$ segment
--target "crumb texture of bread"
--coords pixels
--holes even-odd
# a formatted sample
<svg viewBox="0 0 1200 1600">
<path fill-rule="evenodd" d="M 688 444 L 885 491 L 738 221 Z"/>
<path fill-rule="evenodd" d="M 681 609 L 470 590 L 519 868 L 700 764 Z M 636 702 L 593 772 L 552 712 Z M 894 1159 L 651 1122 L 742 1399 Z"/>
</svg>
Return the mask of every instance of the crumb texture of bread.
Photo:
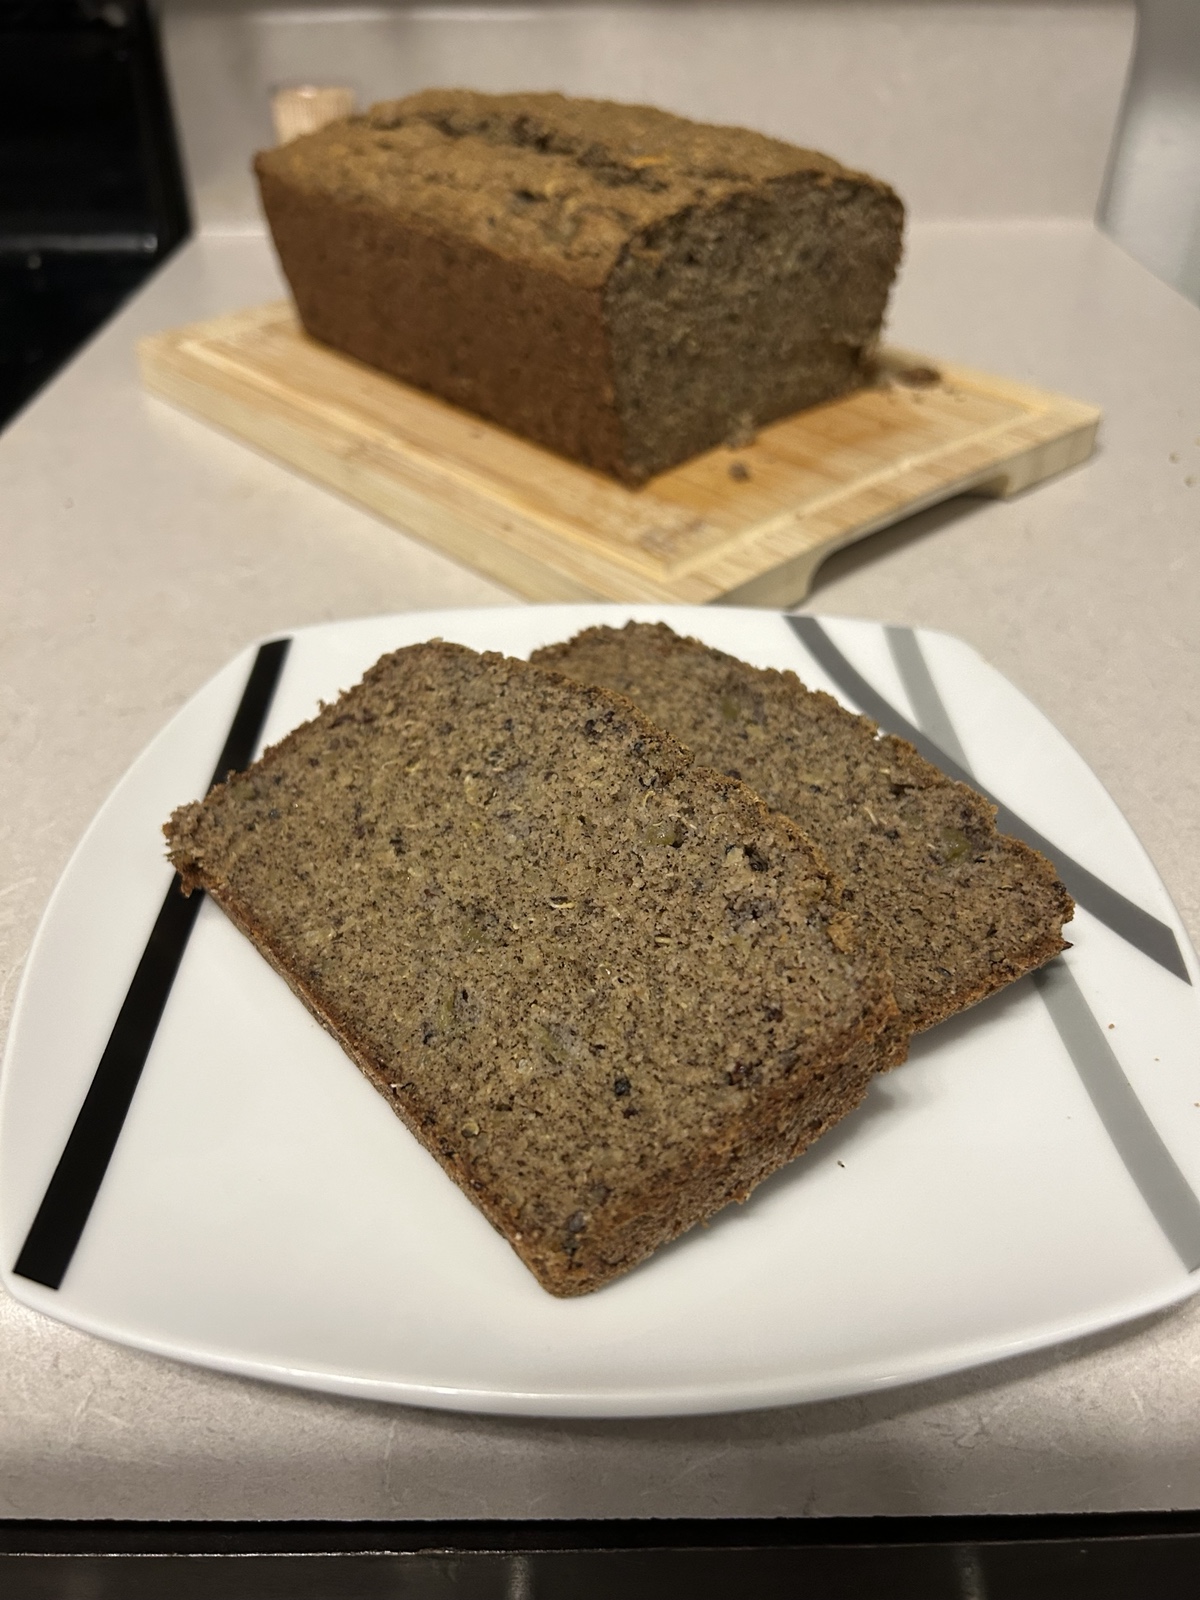
<svg viewBox="0 0 1200 1600">
<path fill-rule="evenodd" d="M 857 387 L 869 371 L 901 250 L 904 207 L 888 186 L 824 156 L 748 130 L 701 124 L 652 108 L 537 93 L 498 95 L 442 88 L 381 104 L 255 158 L 264 211 L 304 327 L 315 338 L 632 485 L 730 437 Z"/>
<path fill-rule="evenodd" d="M 997 833 L 994 808 L 974 790 L 943 775 L 902 739 L 880 735 L 874 722 L 846 710 L 827 694 L 807 689 L 793 673 L 759 669 L 659 624 L 631 623 L 620 629 L 592 627 L 568 642 L 535 652 L 534 662 L 585 683 L 604 685 L 627 696 L 713 768 L 742 778 L 772 807 L 797 820 L 845 882 L 854 912 L 877 937 L 891 963 L 901 1023 L 913 1032 L 932 1026 L 1041 964 L 1065 948 L 1061 930 L 1075 908 L 1050 862 L 1024 843 Z"/>
<path fill-rule="evenodd" d="M 872 1074 L 873 1041 L 896 1017 L 888 967 L 848 913 L 843 889 L 805 835 L 736 780 L 707 770 L 624 699 L 518 662 L 436 641 L 386 655 L 354 689 L 166 825 L 170 857 L 188 887 L 208 890 L 358 1063 L 408 1125 L 553 1294 L 594 1290 L 758 1182 L 860 1102 Z"/>
</svg>

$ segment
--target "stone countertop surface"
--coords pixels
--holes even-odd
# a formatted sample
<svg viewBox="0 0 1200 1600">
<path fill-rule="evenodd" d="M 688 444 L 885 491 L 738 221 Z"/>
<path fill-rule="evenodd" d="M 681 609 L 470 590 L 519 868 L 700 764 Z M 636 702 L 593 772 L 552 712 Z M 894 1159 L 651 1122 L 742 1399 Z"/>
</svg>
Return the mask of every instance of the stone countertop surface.
<svg viewBox="0 0 1200 1600">
<path fill-rule="evenodd" d="M 0 1296 L 0 1517 L 427 1518 L 983 1513 L 1200 1507 L 1200 1306 L 1196 1302 L 1082 1342 L 903 1389 L 795 1408 L 710 1417 L 578 1422 L 475 1417 L 335 1399 L 181 1366 L 72 1332 Z M 307 623 L 388 611 L 512 603 L 505 591 L 140 390 L 133 353 L 136 336 L 280 295 L 282 286 L 263 237 L 204 235 L 188 244 L 0 439 L 0 1024 L 3 1030 L 36 922 L 78 836 L 129 762 L 183 701 L 251 637 Z M 1154 859 L 1196 942 L 1200 933 L 1200 809 L 1196 808 L 1200 641 L 1200 312 L 1083 222 L 917 225 L 894 303 L 890 337 L 908 347 L 1098 402 L 1106 415 L 1093 461 L 1008 503 L 959 498 L 840 552 L 823 567 L 805 609 L 937 627 L 964 637 L 1044 709 L 1107 784 Z"/>
</svg>

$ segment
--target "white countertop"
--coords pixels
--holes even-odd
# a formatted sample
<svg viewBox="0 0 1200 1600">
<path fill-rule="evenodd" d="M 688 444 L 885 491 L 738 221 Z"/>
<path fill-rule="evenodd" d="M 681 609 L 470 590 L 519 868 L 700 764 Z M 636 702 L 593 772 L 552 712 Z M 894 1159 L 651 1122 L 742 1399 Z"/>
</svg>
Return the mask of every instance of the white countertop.
<svg viewBox="0 0 1200 1600">
<path fill-rule="evenodd" d="M 1017 1512 L 1200 1507 L 1200 1306 L 1196 1303 L 1080 1344 L 889 1393 L 764 1413 L 603 1423 L 476 1418 L 336 1400 L 178 1366 L 77 1334 L 0 1298 L 0 1515 L 75 1517 L 549 1517 Z M 280 283 L 262 237 L 206 235 L 189 244 L 0 439 L 0 739 L 0 1028 L 6 1023 L 21 965 L 50 890 L 91 814 L 140 748 L 195 689 L 251 637 L 313 621 L 387 611 L 512 602 L 511 595 L 139 390 L 132 346 L 137 335 L 279 295 Z M 839 553 L 822 570 L 806 609 L 938 627 L 965 637 L 1037 702 L 1079 748 L 1131 819 L 1200 943 L 1200 820 L 1195 803 L 1200 689 L 1200 312 L 1084 222 L 917 225 L 890 321 L 897 343 L 1098 402 L 1105 410 L 1099 454 L 1087 465 L 1009 502 L 955 500 Z"/>
</svg>

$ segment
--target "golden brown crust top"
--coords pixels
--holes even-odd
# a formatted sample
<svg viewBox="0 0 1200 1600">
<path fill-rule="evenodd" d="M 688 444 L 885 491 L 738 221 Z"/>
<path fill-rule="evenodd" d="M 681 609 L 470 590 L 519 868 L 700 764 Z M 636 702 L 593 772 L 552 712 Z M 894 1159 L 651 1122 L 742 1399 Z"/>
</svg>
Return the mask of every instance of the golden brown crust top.
<svg viewBox="0 0 1200 1600">
<path fill-rule="evenodd" d="M 436 89 L 386 103 L 257 157 L 257 171 L 305 191 L 323 193 L 346 205 L 404 215 L 434 234 L 467 239 L 503 256 L 543 266 L 584 285 L 603 283 L 630 240 L 661 220 L 698 205 L 715 204 L 734 194 L 792 180 L 871 187 L 900 207 L 890 188 L 825 156 L 743 128 L 702 124 L 650 107 L 543 94 L 488 95 L 466 90 Z"/>
</svg>

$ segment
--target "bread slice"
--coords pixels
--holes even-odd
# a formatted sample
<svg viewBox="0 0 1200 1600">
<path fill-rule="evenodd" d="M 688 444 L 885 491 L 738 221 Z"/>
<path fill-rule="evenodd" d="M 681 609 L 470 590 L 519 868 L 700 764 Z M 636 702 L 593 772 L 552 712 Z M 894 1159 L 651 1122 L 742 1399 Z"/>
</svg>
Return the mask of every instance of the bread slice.
<svg viewBox="0 0 1200 1600">
<path fill-rule="evenodd" d="M 895 1014 L 888 968 L 845 911 L 842 889 L 805 836 L 735 779 L 708 771 L 625 700 L 502 657 L 435 641 L 385 655 L 356 687 L 206 797 L 175 812 L 164 830 L 186 890 L 205 888 L 344 1047 L 409 1127 L 554 1295 L 592 1291 L 755 1185 L 858 1103 L 872 1074 L 872 1040 Z"/>
<path fill-rule="evenodd" d="M 659 624 L 630 623 L 622 629 L 590 628 L 571 641 L 535 652 L 534 662 L 626 695 L 713 768 L 742 778 L 771 806 L 795 819 L 845 880 L 853 910 L 880 941 L 891 964 L 902 1025 L 913 1032 L 930 1027 L 1050 959 L 1065 947 L 1061 926 L 1073 915 L 1074 905 L 1048 860 L 1026 845 L 996 832 L 994 807 L 973 790 L 944 776 L 901 738 L 882 736 L 870 719 L 850 713 L 825 693 L 808 690 L 792 672 L 761 670 Z"/>
</svg>

